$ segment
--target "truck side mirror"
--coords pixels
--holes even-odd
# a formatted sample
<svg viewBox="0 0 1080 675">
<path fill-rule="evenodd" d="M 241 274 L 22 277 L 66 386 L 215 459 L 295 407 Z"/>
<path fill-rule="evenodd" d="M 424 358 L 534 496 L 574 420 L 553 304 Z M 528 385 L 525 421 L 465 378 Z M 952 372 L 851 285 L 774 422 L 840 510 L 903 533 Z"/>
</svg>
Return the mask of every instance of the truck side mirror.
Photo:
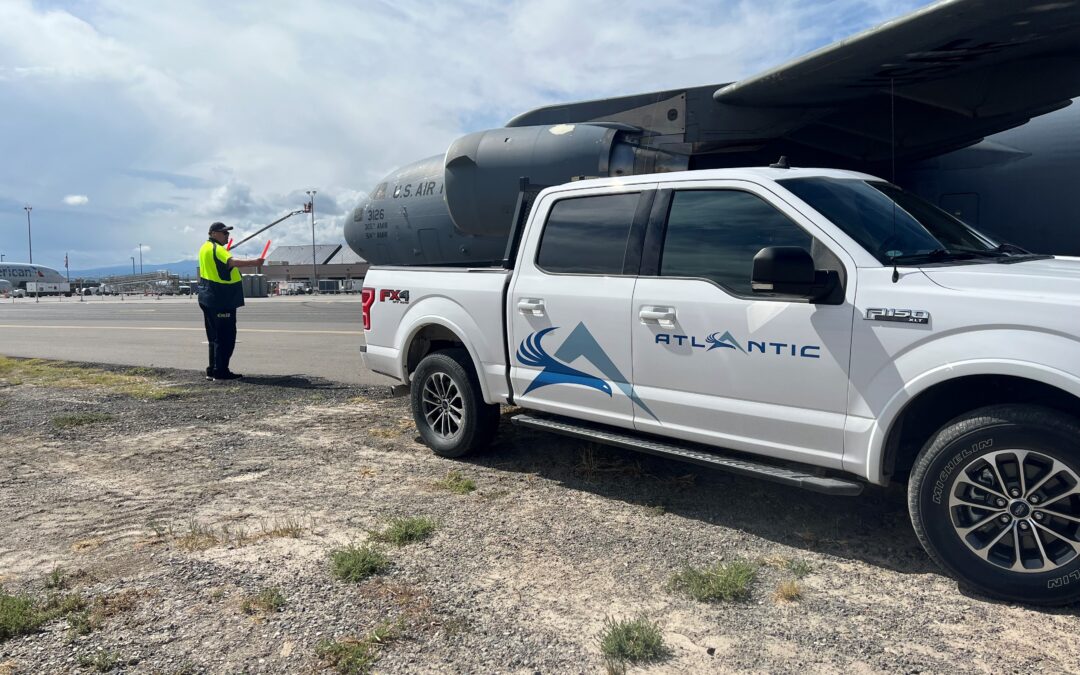
<svg viewBox="0 0 1080 675">
<path fill-rule="evenodd" d="M 803 296 L 815 301 L 832 296 L 839 283 L 838 273 L 822 270 L 816 270 L 814 261 L 810 253 L 801 247 L 783 246 L 762 248 L 754 257 L 751 284 L 753 292 Z"/>
</svg>

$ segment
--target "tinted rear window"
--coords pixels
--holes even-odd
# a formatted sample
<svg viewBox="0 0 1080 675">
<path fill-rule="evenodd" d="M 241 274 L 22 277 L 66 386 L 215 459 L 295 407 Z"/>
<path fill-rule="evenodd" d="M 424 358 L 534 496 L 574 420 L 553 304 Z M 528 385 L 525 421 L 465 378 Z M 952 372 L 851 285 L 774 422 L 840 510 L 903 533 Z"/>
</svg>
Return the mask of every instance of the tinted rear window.
<svg viewBox="0 0 1080 675">
<path fill-rule="evenodd" d="M 627 241 L 639 199 L 638 193 L 564 199 L 557 202 L 550 211 L 540 244 L 536 265 L 546 271 L 556 273 L 611 275 L 622 274 Z"/>
</svg>

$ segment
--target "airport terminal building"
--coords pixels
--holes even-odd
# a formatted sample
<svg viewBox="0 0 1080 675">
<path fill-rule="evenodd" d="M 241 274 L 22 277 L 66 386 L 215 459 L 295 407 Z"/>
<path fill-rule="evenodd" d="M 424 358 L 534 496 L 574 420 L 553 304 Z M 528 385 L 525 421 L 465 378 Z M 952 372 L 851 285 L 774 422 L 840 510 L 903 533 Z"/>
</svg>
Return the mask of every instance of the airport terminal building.
<svg viewBox="0 0 1080 675">
<path fill-rule="evenodd" d="M 349 248 L 341 244 L 314 245 L 314 256 L 312 246 L 280 246 L 272 250 L 266 260 L 266 264 L 260 269 L 270 287 L 287 287 L 291 285 L 312 285 L 313 274 L 318 278 L 320 290 L 326 292 L 359 290 L 359 284 L 367 273 L 369 263 Z"/>
</svg>

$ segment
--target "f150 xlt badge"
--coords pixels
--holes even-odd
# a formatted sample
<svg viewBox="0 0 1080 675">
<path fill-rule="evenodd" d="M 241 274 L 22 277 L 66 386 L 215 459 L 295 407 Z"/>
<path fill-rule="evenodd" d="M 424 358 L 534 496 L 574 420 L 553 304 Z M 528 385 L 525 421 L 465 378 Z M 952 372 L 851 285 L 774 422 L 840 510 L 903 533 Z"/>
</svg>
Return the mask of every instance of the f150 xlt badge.
<svg viewBox="0 0 1080 675">
<path fill-rule="evenodd" d="M 916 324 L 929 324 L 930 320 L 930 313 L 923 310 L 900 309 L 888 308 L 867 308 L 865 316 L 865 320 Z"/>
</svg>

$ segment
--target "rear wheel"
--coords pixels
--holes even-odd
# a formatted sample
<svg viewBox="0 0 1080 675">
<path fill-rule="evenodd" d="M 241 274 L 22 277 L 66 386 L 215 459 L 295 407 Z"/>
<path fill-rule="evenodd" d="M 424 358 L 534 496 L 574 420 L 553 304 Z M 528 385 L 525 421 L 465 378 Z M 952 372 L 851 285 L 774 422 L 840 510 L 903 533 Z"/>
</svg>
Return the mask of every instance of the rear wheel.
<svg viewBox="0 0 1080 675">
<path fill-rule="evenodd" d="M 909 487 L 909 508 L 916 533 L 931 557 L 955 576 L 986 595 L 1033 604 L 1063 604 L 1080 600 L 1080 426 L 1076 419 L 1056 411 L 1035 406 L 1007 405 L 982 408 L 950 422 L 929 441 L 916 461 Z"/>
<path fill-rule="evenodd" d="M 451 349 L 430 354 L 422 360 L 413 374 L 411 393 L 411 403 L 414 420 L 421 435 L 428 446 L 437 454 L 444 457 L 459 457 L 483 448 L 494 438 L 499 420 L 499 407 L 484 402 L 478 380 L 467 352 L 462 349 Z"/>
</svg>

